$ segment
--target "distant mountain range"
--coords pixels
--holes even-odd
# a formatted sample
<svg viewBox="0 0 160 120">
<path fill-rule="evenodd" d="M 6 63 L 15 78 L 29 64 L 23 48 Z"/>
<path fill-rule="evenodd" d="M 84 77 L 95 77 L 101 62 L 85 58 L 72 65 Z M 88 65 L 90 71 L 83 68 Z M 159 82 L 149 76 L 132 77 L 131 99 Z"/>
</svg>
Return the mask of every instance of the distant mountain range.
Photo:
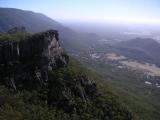
<svg viewBox="0 0 160 120">
<path fill-rule="evenodd" d="M 90 33 L 84 34 L 78 33 L 71 29 L 66 27 L 62 24 L 50 18 L 45 15 L 40 13 L 36 13 L 31 11 L 27 11 L 13 8 L 0 8 L 0 31 L 3 32 L 7 31 L 12 28 L 15 27 L 19 26 L 23 26 L 29 31 L 34 33 L 35 32 L 39 32 L 44 31 L 50 29 L 56 29 L 59 31 L 60 35 L 60 41 L 67 52 L 72 53 L 76 51 L 78 52 L 76 54 L 81 51 L 85 52 L 89 52 L 91 48 L 95 49 L 96 53 L 98 49 L 109 52 L 114 52 L 128 57 L 129 58 L 137 60 L 143 62 L 156 63 L 154 64 L 160 65 L 160 57 L 159 53 L 160 49 L 160 44 L 154 40 L 153 39 L 145 38 L 138 38 L 126 41 L 116 43 L 116 44 L 110 46 L 105 44 L 100 45 L 98 41 L 98 40 L 102 39 L 96 34 Z"/>
<path fill-rule="evenodd" d="M 63 40 L 59 42 L 62 42 L 62 46 L 67 50 L 83 50 L 88 48 L 87 46 L 88 42 L 89 44 L 92 36 L 92 42 L 93 41 L 98 38 L 93 39 L 92 34 L 82 34 L 78 33 L 71 29 L 66 27 L 60 23 L 50 18 L 45 15 L 40 13 L 36 13 L 31 11 L 22 10 L 13 8 L 0 8 L 0 31 L 3 32 L 7 31 L 12 28 L 15 27 L 24 26 L 27 30 L 27 31 L 35 33 L 36 32 L 40 32 L 45 31 L 49 29 L 54 29 L 58 30 L 60 34 L 60 39 Z M 85 39 L 85 43 L 84 41 Z"/>
<path fill-rule="evenodd" d="M 116 43 L 116 47 L 118 47 L 125 50 L 129 52 L 130 55 L 133 55 L 135 51 L 135 54 L 136 52 L 135 56 L 142 55 L 140 56 L 144 58 L 142 59 L 146 58 L 146 60 L 151 60 L 153 62 L 160 64 L 160 53 L 159 55 L 160 48 L 160 44 L 156 41 L 152 39 L 148 38 L 136 38 L 131 40 L 120 42 L 117 44 Z"/>
<path fill-rule="evenodd" d="M 50 29 L 53 28 L 61 30 L 65 28 L 59 23 L 44 15 L 40 13 L 35 13 L 31 11 L 26 11 L 17 9 L 9 8 L 0 8 L 0 31 L 6 31 L 14 27 L 20 26 L 24 26 L 26 27 L 28 31 L 32 32 L 36 32 L 45 31 L 46 29 Z"/>
</svg>

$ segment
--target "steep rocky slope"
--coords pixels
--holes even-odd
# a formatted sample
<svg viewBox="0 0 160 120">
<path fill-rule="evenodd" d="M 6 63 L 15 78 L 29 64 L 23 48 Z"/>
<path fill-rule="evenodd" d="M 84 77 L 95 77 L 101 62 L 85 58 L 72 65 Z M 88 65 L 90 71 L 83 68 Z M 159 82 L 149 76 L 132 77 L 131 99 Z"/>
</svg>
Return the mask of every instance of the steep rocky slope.
<svg viewBox="0 0 160 120">
<path fill-rule="evenodd" d="M 0 69 L 1 75 L 0 74 L 1 81 L 2 81 L 7 85 L 14 87 L 14 89 L 18 89 L 23 88 L 30 89 L 38 87 L 48 81 L 48 72 L 59 67 L 66 65 L 68 60 L 68 56 L 64 54 L 64 53 L 58 42 L 58 35 L 57 31 L 51 30 L 44 33 L 35 34 L 35 35 L 27 37 L 25 40 L 16 41 L 10 40 L 6 41 L 2 40 L 0 42 L 0 65 L 1 65 Z"/>
<path fill-rule="evenodd" d="M 117 101 L 113 94 L 109 93 L 105 94 L 103 90 L 99 90 L 96 84 L 85 74 L 85 69 L 81 70 L 79 65 L 71 63 L 74 60 L 69 61 L 69 57 L 65 53 L 59 44 L 58 32 L 54 30 L 50 30 L 45 32 L 32 35 L 27 35 L 23 32 L 9 34 L 8 33 L 0 36 L 0 92 L 0 119 L 4 119 L 9 120 L 13 118 L 16 120 L 22 119 L 35 120 L 63 120 L 67 119 L 78 120 L 121 120 L 132 120 L 134 115 L 130 112 Z M 15 38 L 15 34 L 17 35 L 17 41 Z M 22 36 L 19 38 L 19 34 Z"/>
</svg>

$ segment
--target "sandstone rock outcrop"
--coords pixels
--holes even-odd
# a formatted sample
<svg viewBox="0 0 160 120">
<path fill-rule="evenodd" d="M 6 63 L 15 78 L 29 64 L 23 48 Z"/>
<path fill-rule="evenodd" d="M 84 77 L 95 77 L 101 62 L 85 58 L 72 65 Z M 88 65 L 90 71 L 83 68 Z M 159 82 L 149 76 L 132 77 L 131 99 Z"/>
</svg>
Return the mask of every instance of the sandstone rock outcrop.
<svg viewBox="0 0 160 120">
<path fill-rule="evenodd" d="M 68 61 L 68 56 L 65 54 L 58 41 L 59 40 L 58 36 L 58 32 L 55 30 L 49 30 L 49 31 L 41 33 L 36 34 L 28 37 L 23 40 L 19 41 L 14 41 L 10 40 L 6 41 L 1 40 L 0 43 L 0 80 L 2 84 L 3 82 L 6 86 L 10 86 L 15 89 L 19 89 L 23 88 L 28 89 L 32 89 L 38 87 L 40 87 L 46 84 L 44 83 L 48 81 L 48 71 L 55 69 L 59 67 L 62 67 L 66 65 Z"/>
<path fill-rule="evenodd" d="M 35 90 L 44 95 L 45 96 L 44 100 L 46 101 L 49 106 L 61 107 L 67 111 L 79 111 L 79 106 L 76 102 L 76 99 L 79 98 L 86 104 L 90 99 L 94 99 L 97 94 L 97 89 L 95 84 L 89 80 L 86 76 L 82 75 L 75 76 L 70 73 L 70 69 L 67 68 L 69 59 L 68 55 L 65 54 L 59 43 L 59 38 L 57 30 L 50 30 L 45 32 L 31 35 L 22 40 L 18 40 L 18 41 L 10 39 L 8 40 L 1 40 L 0 43 L 0 84 L 15 90 L 28 90 L 30 91 Z M 15 33 L 10 33 L 13 34 Z"/>
</svg>

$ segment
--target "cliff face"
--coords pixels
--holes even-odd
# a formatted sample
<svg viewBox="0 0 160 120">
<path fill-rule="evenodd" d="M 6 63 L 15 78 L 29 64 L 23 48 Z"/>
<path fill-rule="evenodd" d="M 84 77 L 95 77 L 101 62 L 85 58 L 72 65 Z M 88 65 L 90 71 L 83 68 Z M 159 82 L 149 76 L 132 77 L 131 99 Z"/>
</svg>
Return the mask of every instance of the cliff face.
<svg viewBox="0 0 160 120">
<path fill-rule="evenodd" d="M 0 109 L 0 119 L 4 119 L 9 120 L 13 118 L 18 119 L 32 119 L 33 117 L 38 120 L 44 119 L 47 120 L 62 120 L 66 119 L 79 120 L 121 120 L 132 120 L 132 114 L 125 109 L 121 108 L 113 99 L 112 95 L 103 96 L 97 87 L 97 85 L 86 76 L 85 73 L 86 71 L 80 67 L 76 61 L 71 58 L 70 62 L 68 57 L 60 46 L 59 44 L 59 40 L 57 31 L 53 30 L 49 30 L 49 31 L 32 35 L 27 37 L 25 32 L 20 33 L 21 36 L 20 38 L 14 36 L 20 34 L 18 33 L 11 33 L 11 35 L 7 34 L 0 36 Z M 13 111 L 8 111 L 8 108 Z M 20 115 L 20 118 L 16 117 Z"/>
<path fill-rule="evenodd" d="M 15 89 L 19 89 L 23 88 L 28 89 L 32 89 L 38 87 L 42 87 L 48 80 L 48 72 L 58 68 L 66 65 L 68 61 L 68 56 L 64 53 L 62 48 L 60 46 L 58 40 L 59 40 L 58 36 L 58 32 L 54 30 L 50 30 L 48 31 L 43 33 L 39 33 L 32 36 L 28 37 L 23 40 L 19 41 L 8 40 L 8 41 L 4 40 L 0 41 L 0 79 L 1 83 L 5 84 L 6 86 L 10 86 L 14 88 Z"/>
<path fill-rule="evenodd" d="M 76 75 L 67 68 L 68 64 L 69 58 L 64 52 L 59 43 L 58 31 L 53 30 L 49 30 L 49 31 L 32 35 L 25 37 L 25 33 L 21 32 L 22 36 L 24 34 L 24 39 L 19 41 L 10 39 L 8 40 L 1 40 L 0 43 L 0 85 L 3 85 L 9 88 L 13 88 L 15 90 L 28 90 L 30 91 L 35 90 L 44 95 L 44 101 L 46 101 L 49 106 L 55 106 L 59 108 L 62 108 L 68 111 L 75 111 L 79 108 L 75 101 L 76 97 L 80 97 L 80 98 L 85 104 L 90 98 L 94 98 L 97 93 L 96 85 L 89 80 L 88 80 L 86 76 L 82 75 Z M 15 32 L 9 34 L 15 34 Z"/>
</svg>

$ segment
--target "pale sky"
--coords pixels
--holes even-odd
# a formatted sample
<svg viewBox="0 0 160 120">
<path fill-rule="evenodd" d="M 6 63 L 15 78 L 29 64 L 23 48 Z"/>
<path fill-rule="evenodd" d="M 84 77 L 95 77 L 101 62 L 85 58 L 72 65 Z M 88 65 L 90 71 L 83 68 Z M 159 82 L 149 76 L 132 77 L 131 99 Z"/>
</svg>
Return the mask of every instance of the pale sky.
<svg viewBox="0 0 160 120">
<path fill-rule="evenodd" d="M 152 23 L 157 24 L 155 23 L 160 23 L 160 0 L 0 0 L 0 7 L 18 8 L 20 9 L 29 10 L 46 14 L 48 16 L 56 20 L 61 21 L 65 20 L 70 21 L 76 20 L 77 21 L 81 21 L 102 22 L 110 21 L 117 22 L 126 22 L 147 23 Z"/>
</svg>

